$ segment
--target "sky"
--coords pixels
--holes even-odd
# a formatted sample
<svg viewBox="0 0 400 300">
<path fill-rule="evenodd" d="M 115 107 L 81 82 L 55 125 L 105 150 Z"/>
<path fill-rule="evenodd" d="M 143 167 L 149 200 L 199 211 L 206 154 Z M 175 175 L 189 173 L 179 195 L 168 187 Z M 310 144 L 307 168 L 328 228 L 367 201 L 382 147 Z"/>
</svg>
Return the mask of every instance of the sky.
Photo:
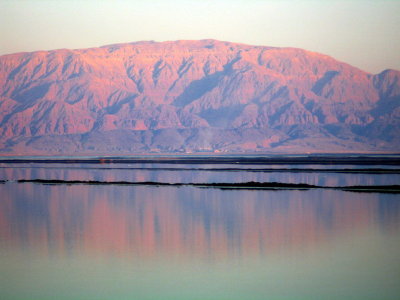
<svg viewBox="0 0 400 300">
<path fill-rule="evenodd" d="M 153 1 L 139 0 L 0 0 L 0 55 L 19 52 L 67 48 L 72 49 L 94 47 L 111 44 L 148 40 L 158 41 L 212 39 L 258 45 L 281 47 L 296 47 L 326 54 L 369 72 L 378 73 L 388 68 L 400 70 L 400 0 L 185 0 L 157 0 Z"/>
</svg>

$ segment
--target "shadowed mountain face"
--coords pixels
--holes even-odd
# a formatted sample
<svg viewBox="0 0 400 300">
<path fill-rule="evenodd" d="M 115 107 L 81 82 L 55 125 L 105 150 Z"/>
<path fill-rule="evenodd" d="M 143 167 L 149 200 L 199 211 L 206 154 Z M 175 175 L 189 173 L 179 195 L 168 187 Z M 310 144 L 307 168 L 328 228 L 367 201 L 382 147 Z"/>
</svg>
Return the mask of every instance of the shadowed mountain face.
<svg viewBox="0 0 400 300">
<path fill-rule="evenodd" d="M 367 73 L 327 56 L 299 49 L 252 46 L 211 40 L 200 41 L 146 42 L 114 45 L 80 50 L 60 50 L 13 54 L 0 57 L 0 148 L 3 154 L 127 154 L 131 153 L 219 151 L 226 152 L 341 152 L 398 151 L 400 147 L 400 71 L 387 70 L 377 75 Z"/>
</svg>

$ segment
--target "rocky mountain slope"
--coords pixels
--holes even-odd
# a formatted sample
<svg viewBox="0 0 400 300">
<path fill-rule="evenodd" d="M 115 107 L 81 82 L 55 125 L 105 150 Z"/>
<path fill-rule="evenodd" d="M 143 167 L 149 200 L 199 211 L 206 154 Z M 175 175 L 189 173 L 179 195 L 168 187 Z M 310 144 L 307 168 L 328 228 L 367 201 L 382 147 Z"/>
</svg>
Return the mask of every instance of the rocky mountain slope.
<svg viewBox="0 0 400 300">
<path fill-rule="evenodd" d="M 23 53 L 0 56 L 0 149 L 2 154 L 123 154 L 159 152 L 273 152 L 285 153 L 302 152 L 366 152 L 400 151 L 400 71 L 389 70 L 373 75 L 324 55 L 294 48 L 278 48 L 254 46 L 209 40 L 196 41 L 154 42 L 140 42 L 77 50 L 60 50 Z"/>
</svg>

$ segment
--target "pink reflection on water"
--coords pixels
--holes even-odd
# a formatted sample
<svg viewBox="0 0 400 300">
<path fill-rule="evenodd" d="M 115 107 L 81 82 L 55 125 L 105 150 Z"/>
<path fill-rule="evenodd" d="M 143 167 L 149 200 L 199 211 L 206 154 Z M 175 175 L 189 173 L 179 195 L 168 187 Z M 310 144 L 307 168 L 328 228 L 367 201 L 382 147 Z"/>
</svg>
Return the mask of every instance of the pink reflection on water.
<svg viewBox="0 0 400 300">
<path fill-rule="evenodd" d="M 388 216 L 382 215 L 382 201 L 379 194 L 364 194 L 325 190 L 268 192 L 264 191 L 223 191 L 216 189 L 149 187 L 66 185 L 6 184 L 1 186 L 2 198 L 0 205 L 0 247 L 19 248 L 34 248 L 46 255 L 70 255 L 76 253 L 98 256 L 122 256 L 134 259 L 153 258 L 162 255 L 173 257 L 195 257 L 209 259 L 222 259 L 235 256 L 257 256 L 284 251 L 311 250 L 339 236 L 370 229 L 382 225 L 380 220 L 385 219 L 384 230 L 399 230 L 399 206 L 385 209 L 393 213 Z"/>
</svg>

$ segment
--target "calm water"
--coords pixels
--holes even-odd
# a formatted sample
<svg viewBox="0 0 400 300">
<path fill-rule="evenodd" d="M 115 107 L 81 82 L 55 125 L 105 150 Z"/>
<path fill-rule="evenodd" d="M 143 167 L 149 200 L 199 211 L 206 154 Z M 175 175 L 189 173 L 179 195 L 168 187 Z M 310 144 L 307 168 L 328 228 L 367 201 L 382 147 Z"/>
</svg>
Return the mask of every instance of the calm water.
<svg viewBox="0 0 400 300">
<path fill-rule="evenodd" d="M 82 180 L 111 181 L 147 181 L 176 183 L 248 182 L 248 181 L 294 183 L 304 183 L 321 186 L 368 185 L 392 185 L 400 183 L 400 166 L 387 166 L 365 165 L 361 166 L 343 165 L 235 165 L 210 165 L 204 164 L 200 165 L 184 164 L 71 164 L 42 164 L 38 163 L 26 164 L 10 164 L 0 163 L 0 180 L 39 179 Z M 314 172 L 315 169 L 356 169 L 368 168 L 399 169 L 398 174 L 370 174 L 336 173 Z M 261 168 L 276 169 L 280 172 L 257 172 Z M 309 170 L 309 172 L 295 172 L 291 170 L 300 168 Z M 224 171 L 223 168 L 236 168 L 236 171 Z"/>
<path fill-rule="evenodd" d="M 329 190 L 296 191 L 222 190 L 209 188 L 100 185 L 46 185 L 27 183 L 8 182 L 0 186 L 0 299 L 289 299 L 400 299 L 400 194 L 358 193 Z M 396 184 L 400 182 L 398 174 L 343 174 L 278 172 L 274 173 L 174 170 L 154 170 L 154 165 L 129 166 L 119 165 L 117 169 L 77 165 L 24 165 L 13 166 L 2 164 L 0 168 L 0 179 L 12 180 L 21 179 L 109 180 L 180 182 L 211 182 L 274 181 L 325 185 Z M 193 168 L 206 166 L 178 166 L 173 167 Z"/>
</svg>

